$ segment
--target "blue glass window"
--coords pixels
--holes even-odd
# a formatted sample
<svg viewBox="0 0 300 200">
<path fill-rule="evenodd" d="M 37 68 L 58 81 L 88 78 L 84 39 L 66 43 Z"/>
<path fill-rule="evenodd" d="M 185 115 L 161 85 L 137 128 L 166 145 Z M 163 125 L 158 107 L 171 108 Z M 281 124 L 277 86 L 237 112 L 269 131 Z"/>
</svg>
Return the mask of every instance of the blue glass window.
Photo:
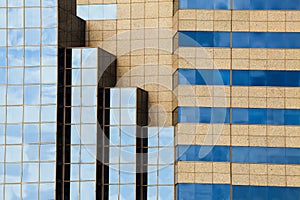
<svg viewBox="0 0 300 200">
<path fill-rule="evenodd" d="M 7 27 L 6 22 L 6 15 L 7 17 L 6 13 L 6 9 L 4 8 L 0 8 L 0 17 L 1 15 L 0 22 L 0 28 L 6 28 Z M 6 4 L 6 1 L 1 1 L 0 4 L 4 3 L 5 2 Z"/>
<path fill-rule="evenodd" d="M 42 26 L 40 24 L 40 8 L 25 8 L 25 26 L 28 27 L 38 27 Z"/>
<path fill-rule="evenodd" d="M 8 32 L 8 46 L 18 46 L 23 45 L 24 40 L 24 36 L 23 33 L 24 33 L 22 29 L 9 29 Z"/>
<path fill-rule="evenodd" d="M 190 47 L 230 47 L 230 33 L 228 32 L 209 32 L 207 31 L 203 32 L 197 31 L 199 32 L 193 31 L 179 31 L 178 34 L 179 46 Z"/>
<path fill-rule="evenodd" d="M 39 45 L 40 43 L 40 29 L 25 29 L 25 45 Z"/>
<path fill-rule="evenodd" d="M 9 8 L 8 11 L 8 28 L 22 28 L 23 26 L 23 9 L 19 8 Z M 7 15 L 3 13 L 5 15 L 1 15 L 3 16 Z"/>
</svg>

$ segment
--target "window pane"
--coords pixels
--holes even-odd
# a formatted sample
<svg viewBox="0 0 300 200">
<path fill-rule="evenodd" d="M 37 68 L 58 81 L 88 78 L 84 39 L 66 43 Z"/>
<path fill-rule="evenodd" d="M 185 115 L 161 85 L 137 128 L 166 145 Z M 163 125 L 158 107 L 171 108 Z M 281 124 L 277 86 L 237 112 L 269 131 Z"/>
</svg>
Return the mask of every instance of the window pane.
<svg viewBox="0 0 300 200">
<path fill-rule="evenodd" d="M 9 9 L 8 10 L 8 28 L 22 28 L 23 26 L 23 9 L 17 8 L 11 8 Z M 11 2 L 10 0 L 9 2 Z M 3 14 L 2 16 L 4 16 Z"/>
<path fill-rule="evenodd" d="M 23 164 L 22 177 L 22 181 L 25 182 L 38 182 L 39 172 L 39 163 L 25 163 Z"/>
<path fill-rule="evenodd" d="M 6 144 L 21 144 L 22 142 L 22 124 L 17 124 L 11 125 L 13 124 L 8 124 L 6 127 Z"/>
<path fill-rule="evenodd" d="M 20 162 L 21 160 L 21 148 L 22 150 L 21 146 L 6 146 L 6 161 L 9 162 Z"/>
<path fill-rule="evenodd" d="M 24 40 L 23 29 L 9 29 L 8 32 L 8 46 L 16 46 L 23 45 Z"/>
<path fill-rule="evenodd" d="M 28 27 L 40 27 L 40 8 L 25 8 L 25 26 Z"/>
<path fill-rule="evenodd" d="M 21 180 L 21 165 L 19 164 L 6 164 L 6 182 L 20 182 Z"/>
<path fill-rule="evenodd" d="M 24 124 L 24 143 L 37 143 L 38 141 L 39 125 L 37 124 Z"/>
</svg>

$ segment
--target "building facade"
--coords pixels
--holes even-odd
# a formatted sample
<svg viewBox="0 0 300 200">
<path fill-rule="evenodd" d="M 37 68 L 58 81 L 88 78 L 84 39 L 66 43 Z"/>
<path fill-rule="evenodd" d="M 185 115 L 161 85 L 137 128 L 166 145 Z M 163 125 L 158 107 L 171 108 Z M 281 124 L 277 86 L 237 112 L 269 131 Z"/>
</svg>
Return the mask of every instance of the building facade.
<svg viewBox="0 0 300 200">
<path fill-rule="evenodd" d="M 0 199 L 7 200 L 24 199 L 88 200 L 92 199 L 109 200 L 130 200 L 134 199 L 165 200 L 274 199 L 300 200 L 300 0 L 294 0 L 242 0 L 149 0 L 13 0 L 0 0 Z"/>
</svg>

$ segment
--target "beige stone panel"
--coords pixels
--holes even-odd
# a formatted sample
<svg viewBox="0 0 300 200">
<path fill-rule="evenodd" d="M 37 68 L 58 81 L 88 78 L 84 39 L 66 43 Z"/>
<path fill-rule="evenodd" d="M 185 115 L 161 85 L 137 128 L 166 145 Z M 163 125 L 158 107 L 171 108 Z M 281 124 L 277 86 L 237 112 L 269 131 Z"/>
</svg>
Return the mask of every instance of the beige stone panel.
<svg viewBox="0 0 300 200">
<path fill-rule="evenodd" d="M 173 2 L 169 1 L 165 2 L 159 2 L 159 17 L 172 17 L 173 15 Z"/>
<path fill-rule="evenodd" d="M 145 26 L 145 20 L 143 19 L 132 19 L 131 22 L 131 29 L 133 30 L 138 29 L 138 31 L 134 32 L 134 31 L 130 33 L 134 34 L 136 35 L 131 35 L 131 38 L 138 39 L 144 39 L 144 36 L 143 29 Z"/>
<path fill-rule="evenodd" d="M 232 13 L 232 20 L 235 21 L 242 21 L 246 22 L 250 20 L 250 12 L 246 10 L 233 10 Z"/>
<path fill-rule="evenodd" d="M 229 172 L 228 174 L 217 173 L 213 173 L 213 183 L 216 184 L 229 184 L 230 182 L 230 176 Z"/>
<path fill-rule="evenodd" d="M 181 134 L 177 136 L 177 144 L 180 145 L 188 145 L 195 144 L 196 136 L 187 135 L 183 135 Z"/>
<path fill-rule="evenodd" d="M 267 49 L 267 59 L 275 59 L 273 60 L 280 59 L 285 59 L 285 49 Z"/>
<path fill-rule="evenodd" d="M 266 87 L 267 95 L 268 99 L 270 97 L 278 97 L 282 98 L 285 97 L 285 88 L 277 87 Z"/>
<path fill-rule="evenodd" d="M 123 87 L 127 87 L 131 86 L 131 78 L 129 77 L 121 77 L 121 80 L 119 79 L 120 77 L 117 77 L 118 85 L 122 86 Z"/>
<path fill-rule="evenodd" d="M 211 107 L 212 105 L 212 99 L 209 97 L 197 97 L 196 100 L 197 100 L 197 104 L 202 106 L 205 107 Z"/>
<path fill-rule="evenodd" d="M 249 164 L 243 163 L 244 164 L 236 163 L 232 163 L 232 174 L 249 174 L 250 172 L 250 168 Z"/>
<path fill-rule="evenodd" d="M 227 58 L 231 58 L 231 50 L 227 48 L 214 48 L 214 54 L 213 52 L 214 58 L 214 59 L 217 58 L 217 59 L 220 58 L 222 59 Z"/>
<path fill-rule="evenodd" d="M 208 135 L 196 135 L 195 138 L 195 144 L 198 145 L 215 145 L 213 139 L 213 135 L 206 134 Z"/>
<path fill-rule="evenodd" d="M 249 59 L 233 59 L 232 62 L 232 69 L 235 70 L 239 69 L 248 70 L 250 67 L 250 63 Z"/>
<path fill-rule="evenodd" d="M 249 107 L 252 108 L 266 108 L 267 104 L 267 102 L 266 98 L 260 98 L 256 97 L 254 98 L 250 97 L 249 100 Z"/>
<path fill-rule="evenodd" d="M 77 0 L 77 4 L 88 4 L 88 0 Z"/>
<path fill-rule="evenodd" d="M 115 30 L 117 27 L 117 20 L 103 20 L 103 29 L 106 30 Z"/>
<path fill-rule="evenodd" d="M 300 12 L 298 11 L 286 11 L 286 21 L 300 21 Z"/>
<path fill-rule="evenodd" d="M 286 146 L 285 142 L 286 144 L 286 140 L 285 137 L 269 136 L 268 139 L 268 143 L 269 145 L 267 146 L 276 147 L 284 147 Z"/>
<path fill-rule="evenodd" d="M 186 30 L 195 31 L 196 29 L 196 21 L 194 20 L 180 20 L 179 23 L 179 30 L 183 30 L 182 31 Z"/>
<path fill-rule="evenodd" d="M 287 181 L 287 186 L 290 187 L 299 187 L 300 185 L 300 176 L 288 176 L 286 177 Z"/>
<path fill-rule="evenodd" d="M 207 31 L 213 31 L 214 29 L 214 21 L 197 21 L 196 24 L 196 30 Z"/>
<path fill-rule="evenodd" d="M 285 61 L 284 59 L 278 60 L 280 59 L 268 59 L 267 62 L 267 70 L 285 70 Z"/>
<path fill-rule="evenodd" d="M 269 175 L 268 175 L 268 186 L 286 186 L 286 176 Z"/>
<path fill-rule="evenodd" d="M 135 4 L 131 4 L 131 18 L 134 19 L 139 19 L 144 18 L 145 14 L 144 7 L 145 7 L 144 3 L 133 3 Z"/>
<path fill-rule="evenodd" d="M 158 16 L 158 2 L 147 2 L 145 5 L 145 18 L 157 18 Z"/>
<path fill-rule="evenodd" d="M 129 71 L 131 69 L 128 67 L 118 67 L 117 70 L 117 76 L 120 77 L 121 77 Z"/>
<path fill-rule="evenodd" d="M 232 100 L 232 107 L 242 107 L 247 108 L 249 104 L 249 99 L 246 97 L 233 97 Z"/>
<path fill-rule="evenodd" d="M 266 126 L 267 128 L 267 135 L 270 136 L 279 136 L 284 137 L 285 135 L 285 130 L 284 126 L 275 126 L 270 125 Z"/>
<path fill-rule="evenodd" d="M 284 88 L 285 90 L 285 97 L 290 98 L 288 97 L 293 98 L 299 98 L 300 96 L 300 89 L 299 87 L 295 87 L 291 88 L 293 87 L 289 88 L 288 87 Z"/>
<path fill-rule="evenodd" d="M 194 183 L 195 179 L 194 173 L 178 173 L 177 176 L 178 183 Z"/>
<path fill-rule="evenodd" d="M 194 97 L 183 96 L 179 96 L 178 99 L 178 106 L 198 106 L 196 105 L 196 101 L 195 97 L 193 98 Z"/>
<path fill-rule="evenodd" d="M 130 0 L 117 0 L 118 5 L 119 4 L 126 3 L 130 3 Z"/>
<path fill-rule="evenodd" d="M 195 86 L 194 90 L 196 91 L 196 96 L 208 97 L 212 96 L 213 92 L 208 86 Z"/>
<path fill-rule="evenodd" d="M 249 125 L 249 136 L 266 136 L 267 134 L 267 126 L 263 125 Z"/>
<path fill-rule="evenodd" d="M 230 87 L 228 86 L 212 86 L 210 90 L 213 92 L 213 96 L 218 97 L 230 97 Z"/>
<path fill-rule="evenodd" d="M 209 183 L 207 184 L 213 183 L 213 174 L 211 173 L 207 173 L 207 172 L 205 173 L 195 173 L 195 183 Z"/>
<path fill-rule="evenodd" d="M 117 4 L 117 7 L 118 19 L 129 19 L 131 16 L 131 4 Z"/>
<path fill-rule="evenodd" d="M 173 29 L 172 21 L 173 23 L 172 19 L 173 21 L 172 17 L 165 17 L 163 18 L 159 18 L 159 27 L 162 28 L 167 28 L 171 30 L 172 27 Z"/>
<path fill-rule="evenodd" d="M 247 136 L 232 136 L 232 146 L 249 146 L 249 137 Z"/>
<path fill-rule="evenodd" d="M 224 97 L 212 97 L 212 106 L 215 107 L 229 107 L 230 105 L 230 98 Z M 197 101 L 196 103 L 198 103 Z"/>
<path fill-rule="evenodd" d="M 223 20 L 230 21 L 231 19 L 231 11 L 229 10 L 214 10 L 214 20 Z"/>
<path fill-rule="evenodd" d="M 251 10 L 250 13 L 250 21 L 261 21 L 259 22 L 267 21 L 268 19 L 268 12 L 266 11 L 255 10 Z"/>
<path fill-rule="evenodd" d="M 286 165 L 286 175 L 296 176 L 300 176 L 300 165 Z"/>
<path fill-rule="evenodd" d="M 91 31 L 96 30 L 101 30 L 99 31 L 103 30 L 103 21 L 87 21 L 86 26 L 87 30 Z"/>
<path fill-rule="evenodd" d="M 267 87 L 263 87 L 251 86 L 253 87 L 249 87 L 249 97 L 258 97 L 262 98 L 263 96 L 263 98 L 267 97 Z"/>
<path fill-rule="evenodd" d="M 250 26 L 249 22 L 241 21 L 232 21 L 232 31 L 250 31 Z"/>
<path fill-rule="evenodd" d="M 300 63 L 300 59 L 298 57 L 298 60 L 286 60 L 286 70 L 299 70 Z"/>
<path fill-rule="evenodd" d="M 197 20 L 205 20 L 203 21 L 209 20 L 213 21 L 214 19 L 214 10 L 196 10 Z"/>
<path fill-rule="evenodd" d="M 286 22 L 286 31 L 289 32 L 299 32 L 300 30 L 300 22 Z"/>
<path fill-rule="evenodd" d="M 222 58 L 224 59 L 215 59 L 213 60 L 214 64 L 214 69 L 225 69 L 230 70 L 231 68 L 231 59 L 226 59 Z"/>
<path fill-rule="evenodd" d="M 249 125 L 233 125 L 235 124 L 231 125 L 231 132 L 232 136 L 248 136 L 249 132 Z"/>
<path fill-rule="evenodd" d="M 255 70 L 253 69 L 260 70 L 266 70 L 267 66 L 267 60 L 250 60 L 250 70 Z"/>
<path fill-rule="evenodd" d="M 230 141 L 230 136 L 225 136 L 219 135 L 215 136 L 217 135 L 213 135 L 213 140 L 215 145 L 225 146 L 229 146 L 231 142 Z"/>
<path fill-rule="evenodd" d="M 195 171 L 194 168 L 194 162 L 178 162 L 177 165 L 178 173 L 185 172 L 193 173 Z"/>
<path fill-rule="evenodd" d="M 266 59 L 267 57 L 267 49 L 258 49 L 252 48 L 254 49 L 250 49 L 250 59 Z"/>
<path fill-rule="evenodd" d="M 144 77 L 137 76 L 139 77 L 130 77 L 130 85 L 133 86 L 138 86 L 143 85 L 145 81 Z"/>
<path fill-rule="evenodd" d="M 286 98 L 285 101 L 285 108 L 290 108 L 299 109 L 300 107 L 300 100 L 297 98 Z"/>
<path fill-rule="evenodd" d="M 250 25 L 250 31 L 253 32 L 266 32 L 268 30 L 268 26 L 267 22 L 263 22 L 259 21 L 258 23 L 258 21 L 252 22 L 251 20 Z"/>
<path fill-rule="evenodd" d="M 300 142 L 299 131 L 298 133 L 298 137 L 286 137 L 286 147 L 293 148 L 299 148 L 300 146 Z"/>
<path fill-rule="evenodd" d="M 120 30 L 120 29 L 129 30 L 130 28 L 130 20 L 117 20 L 117 29 Z"/>
<path fill-rule="evenodd" d="M 179 15 L 179 20 L 187 19 L 191 20 L 195 20 L 197 16 L 196 15 L 196 10 L 194 9 L 181 9 L 178 11 Z"/>
<path fill-rule="evenodd" d="M 250 146 L 267 146 L 267 138 L 262 136 L 249 136 L 249 142 Z"/>
<path fill-rule="evenodd" d="M 196 58 L 196 66 L 195 64 L 194 68 L 199 69 L 212 69 L 214 67 L 214 63 L 213 62 L 211 59 L 200 59 Z"/>
<path fill-rule="evenodd" d="M 213 162 L 213 173 L 221 173 L 226 174 L 228 173 L 229 175 L 230 171 L 230 163 L 217 162 Z"/>
<path fill-rule="evenodd" d="M 299 136 L 300 130 L 300 126 L 285 126 L 285 132 L 287 137 L 290 137 Z"/>
<path fill-rule="evenodd" d="M 288 49 L 284 50 L 286 51 L 286 58 L 287 60 L 292 59 L 299 59 L 300 55 L 300 49 Z"/>
<path fill-rule="evenodd" d="M 284 108 L 285 106 L 285 102 L 284 98 L 269 98 L 271 97 L 267 98 L 267 108 Z"/>
<path fill-rule="evenodd" d="M 268 15 L 268 21 L 273 21 L 277 22 L 281 21 L 282 22 L 286 20 L 286 12 L 284 11 L 267 11 Z"/>
<path fill-rule="evenodd" d="M 246 48 L 246 49 L 233 48 L 235 49 L 232 49 L 232 58 L 235 59 L 249 59 L 250 57 L 250 49 Z"/>
<path fill-rule="evenodd" d="M 265 164 L 250 164 L 250 174 L 261 175 L 266 175 L 268 171 L 266 170 L 268 170 L 268 166 Z"/>
<path fill-rule="evenodd" d="M 233 174 L 232 177 L 232 184 L 235 185 L 249 185 L 250 179 L 249 175 L 243 175 Z"/>
<path fill-rule="evenodd" d="M 273 32 L 284 32 L 286 31 L 285 27 L 286 23 L 284 22 L 268 22 L 268 31 Z"/>
<path fill-rule="evenodd" d="M 250 185 L 262 186 L 266 186 L 268 181 L 267 175 L 254 175 L 250 174 Z"/>
<path fill-rule="evenodd" d="M 268 165 L 268 175 L 280 175 L 284 176 L 286 173 L 285 174 L 286 168 L 285 170 L 285 165 Z"/>
<path fill-rule="evenodd" d="M 211 162 L 195 162 L 195 173 L 212 173 L 213 171 L 213 163 Z"/>
<path fill-rule="evenodd" d="M 231 22 L 229 21 L 221 21 L 215 20 L 213 24 L 214 26 L 214 31 L 231 31 Z"/>
<path fill-rule="evenodd" d="M 189 123 L 185 124 L 184 123 L 180 123 L 178 124 L 177 125 L 178 134 L 179 133 L 193 134 L 195 133 L 197 124 L 193 124 Z M 204 125 L 202 130 L 206 130 L 208 128 L 205 126 Z"/>
<path fill-rule="evenodd" d="M 233 86 L 232 89 L 232 96 L 235 97 L 248 97 L 249 93 L 248 95 L 249 87 L 235 86 Z"/>
<path fill-rule="evenodd" d="M 158 22 L 159 24 L 159 21 L 156 17 L 155 19 L 147 19 L 143 20 L 145 21 L 145 28 L 158 28 L 159 27 Z"/>
</svg>

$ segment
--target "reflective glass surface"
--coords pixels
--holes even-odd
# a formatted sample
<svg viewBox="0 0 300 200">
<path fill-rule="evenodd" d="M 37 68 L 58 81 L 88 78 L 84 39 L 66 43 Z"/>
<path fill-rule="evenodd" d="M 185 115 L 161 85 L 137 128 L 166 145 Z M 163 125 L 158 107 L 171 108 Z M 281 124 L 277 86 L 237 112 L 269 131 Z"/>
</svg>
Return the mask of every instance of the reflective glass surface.
<svg viewBox="0 0 300 200">
<path fill-rule="evenodd" d="M 236 146 L 232 146 L 232 162 L 239 163 L 254 163 L 277 164 L 300 164 L 300 148 L 291 148 L 269 147 L 252 147 Z M 230 151 L 229 146 L 192 146 L 179 145 L 177 148 L 177 161 L 194 161 L 217 162 L 230 162 Z"/>
<path fill-rule="evenodd" d="M 87 5 L 81 4 L 83 5 L 77 5 L 77 16 L 85 20 L 108 20 L 117 19 L 117 5 L 115 4 L 97 4 Z"/>
<path fill-rule="evenodd" d="M 268 0 L 263 1 L 257 0 L 233 0 L 233 9 L 238 10 L 300 10 L 299 0 L 284 0 L 280 1 Z M 208 2 L 203 0 L 194 1 L 192 0 L 179 0 L 179 8 L 182 9 L 222 9 L 227 10 L 225 9 L 230 9 L 230 1 L 228 0 L 213 0 Z"/>
<path fill-rule="evenodd" d="M 300 109 L 290 109 L 256 108 L 232 108 L 232 124 L 259 124 L 282 125 L 300 125 Z M 222 123 L 229 124 L 229 115 L 230 111 L 229 108 L 203 107 L 178 107 L 178 123 Z"/>
<path fill-rule="evenodd" d="M 235 48 L 300 48 L 300 33 L 296 32 L 232 32 L 232 47 Z M 228 32 L 192 31 L 178 31 L 178 41 L 179 47 L 230 47 L 230 33 Z"/>
<path fill-rule="evenodd" d="M 56 26 L 57 22 L 57 7 L 47 7 L 41 8 L 41 3 L 48 6 L 56 4 L 56 0 L 44 0 L 40 1 L 32 0 L 11 0 L 7 1 L 0 1 L 0 78 L 0 144 L 6 144 L 0 147 L 0 199 L 54 199 L 54 193 L 56 165 L 56 131 L 57 113 L 56 111 L 57 103 L 57 29 L 49 26 Z M 5 170 L 5 179 L 3 176 L 3 170 Z M 48 31 L 44 25 L 52 31 Z"/>
</svg>

